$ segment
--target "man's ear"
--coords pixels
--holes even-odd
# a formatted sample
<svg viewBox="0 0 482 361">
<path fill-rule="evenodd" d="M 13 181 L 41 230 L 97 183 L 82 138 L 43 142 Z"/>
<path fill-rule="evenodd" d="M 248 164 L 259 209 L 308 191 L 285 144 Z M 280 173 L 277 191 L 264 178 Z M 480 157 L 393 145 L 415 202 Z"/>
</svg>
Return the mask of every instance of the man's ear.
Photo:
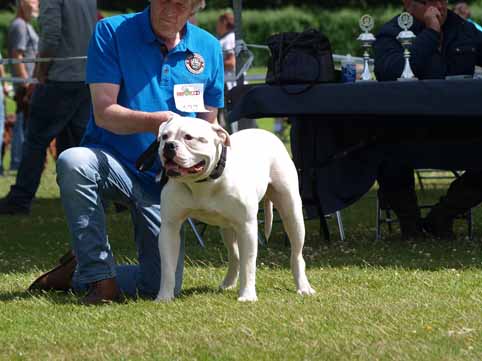
<svg viewBox="0 0 482 361">
<path fill-rule="evenodd" d="M 228 132 L 222 127 L 218 124 L 214 124 L 213 123 L 212 128 L 216 133 L 217 134 L 220 141 L 220 142 L 226 146 L 230 146 L 231 145 L 230 141 L 230 137 Z"/>
</svg>

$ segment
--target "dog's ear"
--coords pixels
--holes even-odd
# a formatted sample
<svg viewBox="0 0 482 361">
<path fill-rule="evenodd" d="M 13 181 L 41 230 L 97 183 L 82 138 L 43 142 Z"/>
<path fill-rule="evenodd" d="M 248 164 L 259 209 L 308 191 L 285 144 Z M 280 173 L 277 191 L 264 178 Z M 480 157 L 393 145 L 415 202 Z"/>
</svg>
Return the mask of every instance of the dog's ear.
<svg viewBox="0 0 482 361">
<path fill-rule="evenodd" d="M 214 124 L 213 123 L 212 128 L 217 134 L 221 142 L 222 143 L 226 146 L 230 146 L 230 137 L 228 132 L 222 127 L 218 124 Z"/>
<path fill-rule="evenodd" d="M 160 142 L 161 138 L 161 134 L 164 129 L 166 125 L 169 121 L 165 121 L 167 122 L 164 122 L 160 125 L 157 138 L 158 142 Z"/>
</svg>

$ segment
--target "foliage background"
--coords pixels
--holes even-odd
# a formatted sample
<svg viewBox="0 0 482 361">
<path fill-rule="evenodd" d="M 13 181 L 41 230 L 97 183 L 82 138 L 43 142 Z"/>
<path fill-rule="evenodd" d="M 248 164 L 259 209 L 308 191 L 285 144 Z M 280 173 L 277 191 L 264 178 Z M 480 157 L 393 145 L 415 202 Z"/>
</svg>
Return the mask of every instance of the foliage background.
<svg viewBox="0 0 482 361">
<path fill-rule="evenodd" d="M 256 0 L 243 0 L 243 7 L 255 9 L 278 8 L 282 6 L 294 5 L 319 6 L 322 2 L 319 0 L 305 0 L 301 2 L 294 0 L 266 0 L 262 1 Z M 342 6 L 354 6 L 359 7 L 378 6 L 386 4 L 396 4 L 400 2 L 399 0 L 386 0 L 382 1 L 376 0 L 323 0 L 323 6 L 332 8 Z M 103 9 L 120 10 L 125 10 L 129 9 L 136 10 L 142 9 L 149 2 L 146 0 L 98 0 L 99 7 Z M 207 5 L 211 8 L 220 8 L 232 6 L 232 1 L 224 0 L 208 0 Z M 14 5 L 16 0 L 0 0 L 0 8 L 4 9 Z"/>
<path fill-rule="evenodd" d="M 375 34 L 381 25 L 401 11 L 401 0 L 332 0 L 316 1 L 312 0 L 304 1 L 267 0 L 263 1 L 251 0 L 243 0 L 243 11 L 242 15 L 243 27 L 243 37 L 248 44 L 265 44 L 268 37 L 275 32 L 286 31 L 300 31 L 310 27 L 318 28 L 327 35 L 331 42 L 334 54 L 344 54 L 361 55 L 361 48 L 356 39 L 359 34 L 358 20 L 363 14 L 368 13 L 374 16 L 376 25 L 374 30 Z M 224 0 L 207 0 L 207 8 L 197 15 L 199 25 L 215 34 L 215 26 L 218 16 L 232 5 L 232 1 Z M 99 7 L 106 16 L 119 12 L 139 11 L 149 4 L 148 0 L 98 0 Z M 0 0 L 0 43 L 2 54 L 6 57 L 6 37 L 8 26 L 14 15 L 14 0 Z M 255 56 L 255 66 L 265 66 L 269 54 L 266 50 L 252 49 Z M 472 16 L 477 22 L 482 22 L 482 0 L 471 1 Z M 454 0 L 448 1 L 453 4 Z"/>
</svg>

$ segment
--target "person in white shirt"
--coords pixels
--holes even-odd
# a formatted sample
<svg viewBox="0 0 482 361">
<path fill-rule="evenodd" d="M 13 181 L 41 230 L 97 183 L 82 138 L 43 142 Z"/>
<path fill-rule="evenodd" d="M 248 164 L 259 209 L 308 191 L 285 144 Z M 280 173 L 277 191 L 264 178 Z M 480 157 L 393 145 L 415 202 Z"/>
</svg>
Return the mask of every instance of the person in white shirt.
<svg viewBox="0 0 482 361">
<path fill-rule="evenodd" d="M 224 63 L 224 73 L 225 79 L 234 78 L 235 74 L 236 61 L 235 46 L 235 35 L 234 31 L 235 25 L 234 15 L 230 12 L 226 12 L 219 16 L 216 28 L 216 31 L 223 51 Z M 226 87 L 228 91 L 235 85 L 235 81 L 225 81 Z"/>
</svg>

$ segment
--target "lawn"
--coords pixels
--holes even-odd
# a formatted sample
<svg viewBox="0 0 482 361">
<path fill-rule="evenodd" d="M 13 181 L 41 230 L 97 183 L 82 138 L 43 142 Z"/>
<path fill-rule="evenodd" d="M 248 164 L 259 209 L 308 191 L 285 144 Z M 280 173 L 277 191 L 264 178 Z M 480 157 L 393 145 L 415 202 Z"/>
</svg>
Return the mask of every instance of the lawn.
<svg viewBox="0 0 482 361">
<path fill-rule="evenodd" d="M 457 224 L 458 240 L 451 242 L 424 240 L 406 244 L 386 232 L 383 241 L 374 241 L 375 193 L 370 191 L 362 200 L 343 212 L 347 241 L 338 240 L 335 221 L 329 220 L 334 240 L 329 245 L 320 238 L 316 220 L 308 222 L 306 257 L 309 277 L 317 293 L 314 297 L 302 298 L 296 295 L 289 267 L 289 251 L 284 242 L 284 234 L 277 223 L 268 247 L 260 246 L 257 280 L 259 302 L 252 304 L 241 304 L 236 301 L 236 291 L 218 292 L 217 287 L 225 272 L 226 254 L 216 228 L 209 227 L 205 235 L 207 249 L 201 249 L 189 231 L 183 294 L 171 304 L 159 304 L 145 300 L 131 300 L 127 304 L 98 307 L 79 306 L 73 294 L 29 294 L 25 290 L 34 278 L 53 265 L 68 246 L 68 233 L 58 196 L 53 163 L 50 158 L 30 217 L 0 217 L 0 359 L 13 360 L 339 360 L 480 360 L 482 356 L 482 327 L 481 216 L 476 209 L 475 241 L 466 240 L 464 224 Z M 109 236 L 119 262 L 136 260 L 128 214 L 110 211 Z M 435 184 L 418 193 L 424 198 L 434 199 L 440 195 L 442 184 Z M 0 179 L 0 195 L 5 195 L 15 176 L 10 174 Z"/>
</svg>

